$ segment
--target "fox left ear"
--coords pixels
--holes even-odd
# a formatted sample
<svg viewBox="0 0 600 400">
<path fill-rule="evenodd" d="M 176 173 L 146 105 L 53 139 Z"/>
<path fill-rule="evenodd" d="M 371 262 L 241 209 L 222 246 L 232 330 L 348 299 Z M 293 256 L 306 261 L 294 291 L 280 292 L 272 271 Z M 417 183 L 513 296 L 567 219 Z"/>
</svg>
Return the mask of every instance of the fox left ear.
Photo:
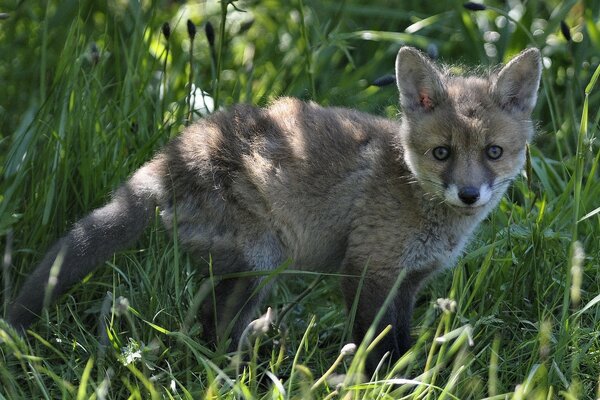
<svg viewBox="0 0 600 400">
<path fill-rule="evenodd" d="M 492 89 L 493 93 L 501 107 L 510 112 L 529 115 L 535 106 L 537 99 L 537 95 L 542 69 L 541 55 L 538 49 L 532 48 L 523 51 L 502 68 Z"/>
</svg>

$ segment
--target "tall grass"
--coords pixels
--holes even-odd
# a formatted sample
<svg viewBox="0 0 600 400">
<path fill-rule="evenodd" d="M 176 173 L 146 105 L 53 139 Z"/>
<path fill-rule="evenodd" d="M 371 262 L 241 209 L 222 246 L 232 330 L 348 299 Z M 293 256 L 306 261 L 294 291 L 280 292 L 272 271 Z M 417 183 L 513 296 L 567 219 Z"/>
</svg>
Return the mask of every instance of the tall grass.
<svg viewBox="0 0 600 400">
<path fill-rule="evenodd" d="M 76 220 L 106 200 L 111 190 L 185 126 L 188 115 L 190 80 L 221 108 L 240 101 L 262 105 L 279 96 L 289 95 L 396 117 L 398 96 L 393 86 L 378 88 L 369 83 L 392 72 L 395 54 L 402 44 L 415 45 L 451 64 L 487 68 L 532 45 L 543 50 L 545 69 L 536 115 L 539 134 L 531 148 L 526 171 L 482 228 L 457 267 L 434 278 L 419 296 L 414 319 L 414 346 L 395 366 L 380 368 L 374 377 L 360 377 L 363 349 L 353 355 L 342 353 L 348 327 L 335 278 L 283 272 L 267 303 L 275 310 L 287 310 L 276 331 L 252 340 L 248 359 L 241 363 L 202 341 L 202 324 L 194 318 L 197 305 L 210 294 L 211 274 L 181 252 L 156 221 L 136 247 L 118 254 L 50 309 L 23 339 L 0 321 L 0 398 L 271 398 L 574 399 L 599 397 L 600 357 L 600 219 L 599 150 L 600 94 L 597 85 L 600 43 L 599 1 L 539 1 L 496 3 L 484 11 L 469 11 L 461 3 L 325 1 L 201 2 L 95 2 L 88 0 L 66 0 L 32 5 L 10 0 L 1 6 L 10 17 L 0 20 L 0 53 L 11 57 L 0 65 L 0 174 L 0 236 L 5 259 L 1 286 L 3 305 L 12 298 L 45 249 Z M 188 18 L 198 27 L 217 26 L 214 47 L 199 30 L 192 43 L 185 28 Z M 166 21 L 172 29 L 168 44 L 160 29 Z"/>
</svg>

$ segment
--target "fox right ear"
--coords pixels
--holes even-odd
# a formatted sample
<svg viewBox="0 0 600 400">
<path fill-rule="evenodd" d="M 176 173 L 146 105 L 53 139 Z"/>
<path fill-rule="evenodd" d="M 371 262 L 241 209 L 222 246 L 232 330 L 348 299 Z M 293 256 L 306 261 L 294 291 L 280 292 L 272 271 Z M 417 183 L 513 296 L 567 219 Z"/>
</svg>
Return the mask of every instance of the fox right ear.
<svg viewBox="0 0 600 400">
<path fill-rule="evenodd" d="M 396 61 L 396 80 L 400 95 L 400 102 L 402 107 L 405 112 L 421 111 L 430 111 L 434 109 L 444 97 L 445 92 L 440 73 L 436 67 L 426 56 L 416 49 L 409 47 L 402 47 L 398 53 Z"/>
</svg>

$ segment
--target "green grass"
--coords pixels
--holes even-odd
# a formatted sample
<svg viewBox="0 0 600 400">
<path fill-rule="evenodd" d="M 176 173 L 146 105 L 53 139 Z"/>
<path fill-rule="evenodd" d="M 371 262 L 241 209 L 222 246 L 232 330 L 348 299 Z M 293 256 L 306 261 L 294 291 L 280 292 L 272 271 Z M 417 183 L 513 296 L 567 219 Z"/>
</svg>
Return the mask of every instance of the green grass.
<svg viewBox="0 0 600 400">
<path fill-rule="evenodd" d="M 596 81 L 600 59 L 600 1 L 558 1 L 498 2 L 485 2 L 495 8 L 477 12 L 465 10 L 461 2 L 317 1 L 247 1 L 224 7 L 218 3 L 132 2 L 78 0 L 30 4 L 8 0 L 0 6 L 10 17 L 0 20 L 0 88 L 0 244 L 5 253 L 1 289 L 4 308 L 48 246 L 82 216 L 105 201 L 114 188 L 187 124 L 189 78 L 222 108 L 241 101 L 262 105 L 281 95 L 291 95 L 329 105 L 341 105 L 392 117 L 397 114 L 397 93 L 394 87 L 375 88 L 369 82 L 393 71 L 394 56 L 402 43 L 437 51 L 442 61 L 484 68 L 506 60 L 527 46 L 538 46 L 546 57 L 542 88 L 534 116 L 540 128 L 525 175 L 516 182 L 496 212 L 484 223 L 458 266 L 433 278 L 419 296 L 414 319 L 415 346 L 396 366 L 364 382 L 355 375 L 361 357 L 344 357 L 335 368 L 337 382 L 322 379 L 348 340 L 347 323 L 335 277 L 321 278 L 300 298 L 315 276 L 284 273 L 267 304 L 277 310 L 288 308 L 280 331 L 254 341 L 249 362 L 236 366 L 202 340 L 201 327 L 193 312 L 211 284 L 156 222 L 135 248 L 119 254 L 55 304 L 22 340 L 0 320 L 0 399 L 41 398 L 286 398 L 551 399 L 599 398 L 600 356 L 600 197 L 598 129 L 600 118 L 600 87 Z M 197 24 L 192 70 L 186 26 L 188 17 Z M 215 48 L 211 51 L 203 31 L 209 20 L 216 32 Z M 167 43 L 160 30 L 167 20 L 173 32 Z M 437 299 L 453 299 L 456 307 L 440 308 Z M 561 20 L 570 28 L 571 42 L 560 31 Z"/>
</svg>

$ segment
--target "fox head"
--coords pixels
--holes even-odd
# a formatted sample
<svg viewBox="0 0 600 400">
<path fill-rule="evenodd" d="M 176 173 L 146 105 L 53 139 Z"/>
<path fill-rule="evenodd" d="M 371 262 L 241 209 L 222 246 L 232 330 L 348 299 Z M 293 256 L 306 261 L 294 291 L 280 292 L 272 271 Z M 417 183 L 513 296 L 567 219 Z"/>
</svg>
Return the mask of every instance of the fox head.
<svg viewBox="0 0 600 400">
<path fill-rule="evenodd" d="M 420 52 L 412 48 L 404 47 L 399 51 L 396 62 L 396 79 L 400 94 L 400 102 L 403 114 L 399 137 L 405 161 L 425 191 L 461 212 L 468 213 L 495 205 L 500 199 L 511 181 L 522 168 L 525 160 L 526 145 L 533 135 L 533 126 L 530 116 L 536 102 L 542 67 L 540 52 L 536 49 L 529 49 L 522 52 L 496 73 L 484 78 L 473 76 L 456 76 L 439 68 Z"/>
</svg>

